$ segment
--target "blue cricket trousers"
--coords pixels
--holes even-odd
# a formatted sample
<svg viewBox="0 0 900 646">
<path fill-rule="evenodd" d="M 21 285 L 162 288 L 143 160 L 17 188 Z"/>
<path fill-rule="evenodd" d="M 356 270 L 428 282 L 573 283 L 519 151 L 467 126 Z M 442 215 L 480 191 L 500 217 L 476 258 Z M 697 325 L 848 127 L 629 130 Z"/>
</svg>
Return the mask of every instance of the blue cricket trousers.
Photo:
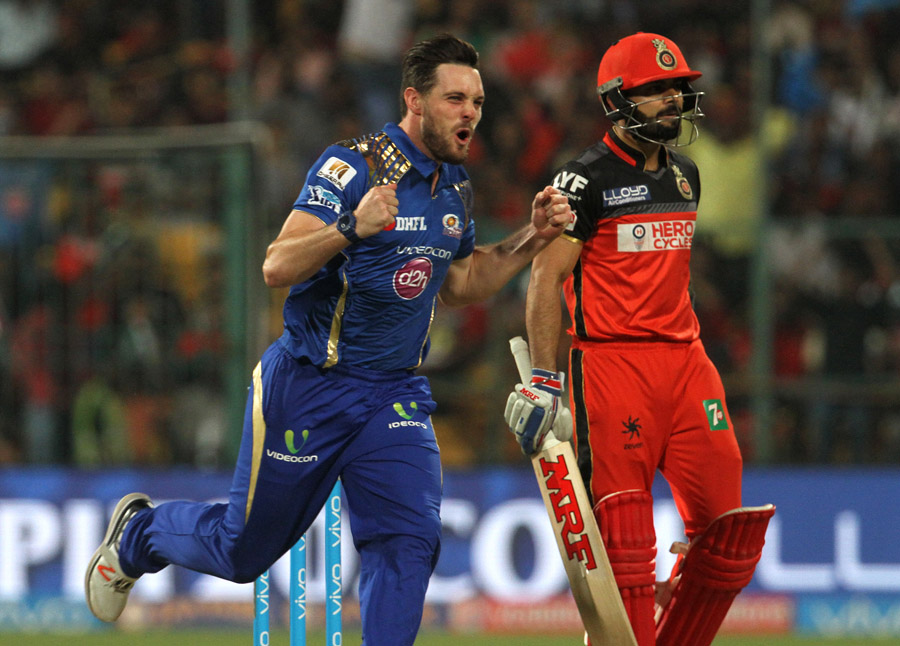
<svg viewBox="0 0 900 646">
<path fill-rule="evenodd" d="M 284 554 L 309 527 L 324 504 L 337 478 L 341 477 L 355 547 L 360 554 L 360 601 L 364 642 L 368 646 L 412 645 L 420 624 L 427 585 L 439 552 L 441 533 L 440 513 L 441 475 L 439 452 L 430 418 L 434 407 L 427 379 L 403 371 L 389 373 L 336 367 L 326 371 L 289 356 L 277 341 L 268 348 L 254 372 L 246 410 L 240 451 L 227 504 L 175 501 L 139 512 L 125 529 L 120 548 L 121 568 L 130 575 L 155 572 L 171 563 L 236 582 L 251 582 Z"/>
</svg>

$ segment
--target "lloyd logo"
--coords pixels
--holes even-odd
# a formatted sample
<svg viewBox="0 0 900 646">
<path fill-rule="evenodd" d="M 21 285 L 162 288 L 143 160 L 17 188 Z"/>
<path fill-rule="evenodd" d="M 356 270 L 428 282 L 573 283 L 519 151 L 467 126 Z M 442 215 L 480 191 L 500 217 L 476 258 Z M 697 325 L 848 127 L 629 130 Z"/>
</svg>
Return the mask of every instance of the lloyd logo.
<svg viewBox="0 0 900 646">
<path fill-rule="evenodd" d="M 555 518 L 558 524 L 555 528 L 563 542 L 568 558 L 582 562 L 589 571 L 597 567 L 593 551 L 588 536 L 585 532 L 585 522 L 576 500 L 575 493 L 567 465 L 561 455 L 557 461 L 541 458 L 540 463 Z"/>
<path fill-rule="evenodd" d="M 634 186 L 620 187 L 603 191 L 603 197 L 604 207 L 617 206 L 630 203 L 648 201 L 651 199 L 648 185 L 636 185 Z"/>
</svg>

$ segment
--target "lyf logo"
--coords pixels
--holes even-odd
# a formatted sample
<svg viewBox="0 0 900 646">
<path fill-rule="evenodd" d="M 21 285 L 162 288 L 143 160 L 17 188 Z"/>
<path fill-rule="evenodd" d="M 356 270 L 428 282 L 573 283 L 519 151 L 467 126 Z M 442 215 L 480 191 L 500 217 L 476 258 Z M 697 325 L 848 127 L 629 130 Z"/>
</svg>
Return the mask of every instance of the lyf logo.
<svg viewBox="0 0 900 646">
<path fill-rule="evenodd" d="M 588 183 L 588 179 L 573 172 L 562 171 L 554 178 L 553 185 L 554 187 L 564 191 L 567 190 L 576 193 L 582 190 Z"/>
<path fill-rule="evenodd" d="M 397 295 L 404 300 L 410 300 L 416 298 L 425 290 L 431 279 L 433 271 L 433 265 L 430 259 L 423 257 L 418 257 L 409 261 L 394 273 L 393 280 L 393 288 Z"/>
</svg>

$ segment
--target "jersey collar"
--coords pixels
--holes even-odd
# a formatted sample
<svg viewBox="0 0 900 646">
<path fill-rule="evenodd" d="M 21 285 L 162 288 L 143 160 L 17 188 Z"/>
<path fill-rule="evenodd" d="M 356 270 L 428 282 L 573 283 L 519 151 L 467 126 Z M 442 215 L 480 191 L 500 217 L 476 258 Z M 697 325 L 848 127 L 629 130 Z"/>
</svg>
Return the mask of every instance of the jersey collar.
<svg viewBox="0 0 900 646">
<path fill-rule="evenodd" d="M 424 177 L 430 176 L 439 166 L 438 162 L 430 158 L 415 145 L 404 130 L 394 123 L 387 123 L 384 127 L 384 131 L 417 171 Z"/>
<path fill-rule="evenodd" d="M 643 169 L 645 165 L 645 156 L 640 150 L 631 146 L 618 136 L 613 128 L 606 132 L 603 141 L 612 152 L 629 164 L 639 169 Z M 664 146 L 660 146 L 659 157 L 660 168 L 665 168 L 668 164 L 668 149 Z"/>
</svg>

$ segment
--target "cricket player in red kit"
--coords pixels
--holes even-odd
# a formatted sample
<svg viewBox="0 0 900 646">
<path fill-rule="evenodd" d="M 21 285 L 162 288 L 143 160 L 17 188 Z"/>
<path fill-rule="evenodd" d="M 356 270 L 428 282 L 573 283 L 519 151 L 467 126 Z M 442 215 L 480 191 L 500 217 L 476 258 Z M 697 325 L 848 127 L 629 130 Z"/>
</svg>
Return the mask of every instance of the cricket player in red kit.
<svg viewBox="0 0 900 646">
<path fill-rule="evenodd" d="M 603 138 L 559 169 L 552 184 L 567 196 L 577 217 L 564 234 L 534 259 L 526 304 L 526 321 L 533 371 L 530 389 L 515 389 L 533 395 L 509 423 L 527 454 L 535 451 L 560 410 L 561 380 L 555 363 L 562 318 L 561 290 L 571 319 L 570 392 L 576 453 L 638 646 L 709 646 L 735 596 L 751 579 L 774 506 L 742 507 L 741 488 L 742 461 L 719 374 L 705 352 L 689 292 L 691 251 L 701 187 L 697 165 L 675 149 L 696 139 L 701 95 L 690 84 L 702 75 L 689 67 L 676 43 L 658 34 L 638 33 L 617 41 L 603 56 L 598 73 L 598 95 L 612 126 Z M 656 582 L 651 488 L 657 470 L 669 483 L 691 544 L 674 547 L 680 556 L 668 581 Z"/>
</svg>

